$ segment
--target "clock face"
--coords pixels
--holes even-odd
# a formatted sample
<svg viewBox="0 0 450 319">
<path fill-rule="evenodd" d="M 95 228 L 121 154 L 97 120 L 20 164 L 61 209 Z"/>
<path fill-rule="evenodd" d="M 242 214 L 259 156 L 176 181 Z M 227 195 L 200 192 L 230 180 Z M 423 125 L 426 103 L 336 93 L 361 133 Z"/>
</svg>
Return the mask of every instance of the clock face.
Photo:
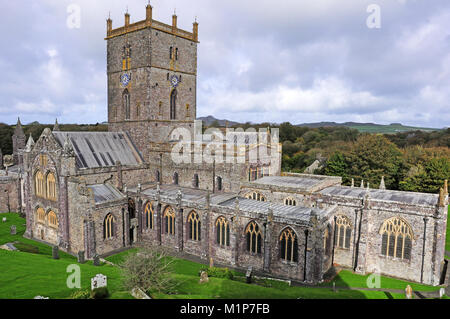
<svg viewBox="0 0 450 319">
<path fill-rule="evenodd" d="M 179 80 L 177 76 L 175 75 L 173 75 L 170 80 L 171 83 L 173 87 L 177 87 L 179 83 Z"/>
<path fill-rule="evenodd" d="M 121 77 L 121 82 L 124 87 L 125 87 L 129 84 L 130 80 L 130 75 L 128 74 L 123 74 Z"/>
</svg>

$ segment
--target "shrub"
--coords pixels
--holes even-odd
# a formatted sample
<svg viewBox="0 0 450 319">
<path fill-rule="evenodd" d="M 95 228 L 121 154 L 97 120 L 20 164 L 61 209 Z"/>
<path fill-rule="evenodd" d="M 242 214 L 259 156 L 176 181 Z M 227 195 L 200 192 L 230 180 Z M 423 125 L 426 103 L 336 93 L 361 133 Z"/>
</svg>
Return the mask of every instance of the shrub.
<svg viewBox="0 0 450 319">
<path fill-rule="evenodd" d="M 231 271 L 227 268 L 225 268 L 213 267 L 209 268 L 204 267 L 200 269 L 199 274 L 200 276 L 201 272 L 206 271 L 208 275 L 208 277 L 223 278 L 230 279 L 231 281 L 234 277 L 232 271 Z"/>
<path fill-rule="evenodd" d="M 78 289 L 71 294 L 70 299 L 89 299 L 91 295 L 90 291 L 87 289 Z"/>
<path fill-rule="evenodd" d="M 109 293 L 107 287 L 101 287 L 99 288 L 95 288 L 95 289 L 91 291 L 91 298 L 94 299 L 104 299 L 108 297 L 109 295 Z"/>
</svg>

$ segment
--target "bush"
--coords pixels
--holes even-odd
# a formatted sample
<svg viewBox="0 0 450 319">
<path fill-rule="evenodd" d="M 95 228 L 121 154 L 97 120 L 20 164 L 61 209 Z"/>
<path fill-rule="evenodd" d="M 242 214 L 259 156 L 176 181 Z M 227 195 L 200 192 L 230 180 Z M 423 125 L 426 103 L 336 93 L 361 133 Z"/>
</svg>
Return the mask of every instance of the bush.
<svg viewBox="0 0 450 319">
<path fill-rule="evenodd" d="M 87 289 L 80 289 L 75 291 L 71 294 L 70 299 L 89 299 L 91 295 L 90 291 Z"/>
<path fill-rule="evenodd" d="M 104 299 L 108 297 L 109 295 L 109 293 L 107 287 L 101 287 L 99 288 L 95 288 L 95 289 L 91 291 L 91 298 L 94 299 Z"/>
<path fill-rule="evenodd" d="M 209 268 L 204 267 L 200 269 L 199 274 L 200 276 L 201 272 L 206 271 L 208 275 L 208 277 L 223 278 L 230 279 L 231 281 L 234 277 L 232 271 L 231 271 L 227 268 L 225 268 L 213 267 Z"/>
</svg>

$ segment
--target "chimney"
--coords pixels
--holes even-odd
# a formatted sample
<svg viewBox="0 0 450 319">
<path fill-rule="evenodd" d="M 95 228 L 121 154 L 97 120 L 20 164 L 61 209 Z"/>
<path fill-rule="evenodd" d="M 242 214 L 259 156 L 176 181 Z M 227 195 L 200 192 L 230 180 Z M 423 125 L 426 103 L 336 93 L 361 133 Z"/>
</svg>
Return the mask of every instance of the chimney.
<svg viewBox="0 0 450 319">
<path fill-rule="evenodd" d="M 198 42 L 198 24 L 196 20 L 193 24 L 193 40 L 197 42 Z"/>
<path fill-rule="evenodd" d="M 146 7 L 146 24 L 149 26 L 151 26 L 152 22 L 152 8 L 150 4 L 150 2 Z"/>
</svg>

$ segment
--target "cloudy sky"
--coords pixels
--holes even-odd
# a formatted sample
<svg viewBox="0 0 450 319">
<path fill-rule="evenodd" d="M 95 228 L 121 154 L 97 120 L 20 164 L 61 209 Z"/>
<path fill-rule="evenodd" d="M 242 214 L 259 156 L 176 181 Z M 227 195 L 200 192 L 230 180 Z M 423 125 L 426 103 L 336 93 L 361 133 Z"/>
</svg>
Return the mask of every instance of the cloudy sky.
<svg viewBox="0 0 450 319">
<path fill-rule="evenodd" d="M 450 127 L 450 4 L 448 0 L 316 0 L 230 0 L 224 1 L 202 0 L 152 0 L 154 19 L 170 24 L 172 14 L 176 8 L 179 27 L 190 31 L 196 15 L 199 22 L 198 116 L 211 115 L 223 119 L 258 122 L 264 121 L 300 123 L 322 121 L 352 121 L 388 124 L 393 122 L 428 127 Z M 15 123 L 19 115 L 25 124 L 36 120 L 42 123 L 52 123 L 57 116 L 60 123 L 93 123 L 105 121 L 107 107 L 105 21 L 110 11 L 114 28 L 122 26 L 127 5 L 133 23 L 144 19 L 146 0 L 41 0 L 13 1 L 1 0 L 0 28 L 3 39 L 0 54 L 0 122 Z M 80 7 L 80 28 L 69 28 L 67 22 L 72 3 Z M 368 28 L 367 21 L 376 23 L 368 6 L 375 3 L 380 9 L 380 28 Z"/>
</svg>

